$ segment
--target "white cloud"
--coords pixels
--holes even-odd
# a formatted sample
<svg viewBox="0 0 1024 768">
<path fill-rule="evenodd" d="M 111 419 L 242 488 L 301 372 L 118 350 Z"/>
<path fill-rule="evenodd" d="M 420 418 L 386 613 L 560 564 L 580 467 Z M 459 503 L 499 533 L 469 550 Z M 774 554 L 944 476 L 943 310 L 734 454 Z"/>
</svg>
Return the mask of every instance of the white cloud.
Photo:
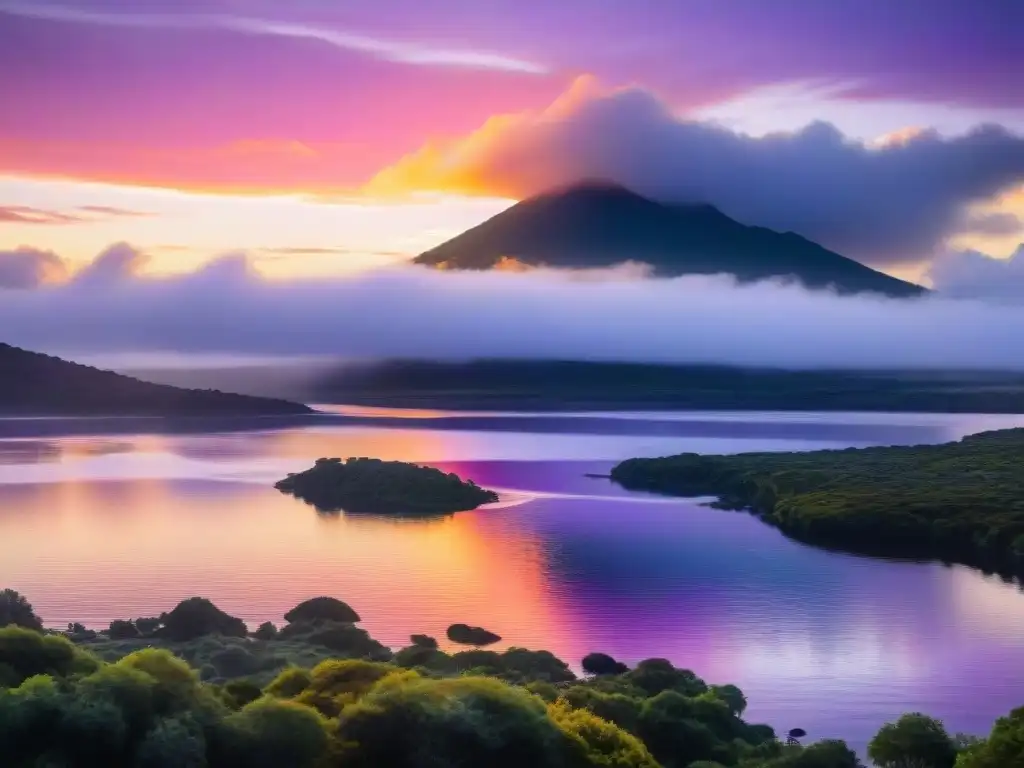
<svg viewBox="0 0 1024 768">
<path fill-rule="evenodd" d="M 130 249 L 120 246 L 110 249 L 98 266 L 65 284 L 0 294 L 0 324 L 7 342 L 44 351 L 80 356 L 131 352 L 254 355 L 329 355 L 353 358 L 406 357 L 444 359 L 502 357 L 669 362 L 709 362 L 792 367 L 955 367 L 1023 369 L 1024 307 L 933 297 L 895 301 L 865 296 L 843 298 L 776 283 L 737 286 L 725 276 L 646 279 L 630 269 L 580 276 L 550 271 L 519 273 L 446 273 L 409 266 L 329 279 L 268 282 L 250 269 L 243 255 L 227 256 L 192 274 L 161 278 L 137 276 Z"/>
</svg>

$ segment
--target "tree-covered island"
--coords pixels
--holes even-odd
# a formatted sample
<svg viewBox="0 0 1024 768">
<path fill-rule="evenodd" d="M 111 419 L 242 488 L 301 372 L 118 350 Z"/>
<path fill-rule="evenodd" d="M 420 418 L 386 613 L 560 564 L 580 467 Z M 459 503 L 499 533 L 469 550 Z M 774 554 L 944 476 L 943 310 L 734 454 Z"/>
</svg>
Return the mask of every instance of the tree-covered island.
<svg viewBox="0 0 1024 768">
<path fill-rule="evenodd" d="M 475 509 L 481 505 L 498 501 L 498 495 L 493 491 L 482 489 L 471 481 L 465 481 L 452 473 L 404 462 L 364 458 L 320 458 L 309 470 L 286 477 L 274 485 L 278 490 L 295 496 L 324 512 L 345 512 L 357 514 L 427 515 L 444 514 Z"/>
<path fill-rule="evenodd" d="M 720 508 L 749 510 L 792 537 L 810 543 L 861 554 L 916 558 L 932 558 L 969 565 L 1008 575 L 1024 577 L 1024 428 L 979 433 L 947 444 L 799 452 L 716 455 L 682 454 L 670 457 L 626 460 L 612 469 L 611 478 L 625 488 L 682 496 L 717 496 Z"/>
</svg>

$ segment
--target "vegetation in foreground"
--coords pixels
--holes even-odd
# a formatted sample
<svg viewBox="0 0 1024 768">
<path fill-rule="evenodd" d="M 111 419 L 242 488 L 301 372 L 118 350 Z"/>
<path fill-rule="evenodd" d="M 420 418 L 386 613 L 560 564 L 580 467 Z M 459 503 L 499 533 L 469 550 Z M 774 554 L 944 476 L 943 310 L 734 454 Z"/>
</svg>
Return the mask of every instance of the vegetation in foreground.
<svg viewBox="0 0 1024 768">
<path fill-rule="evenodd" d="M 512 648 L 500 653 L 478 649 L 447 655 L 430 636 L 414 635 L 410 646 L 392 653 L 353 625 L 358 616 L 345 602 L 317 597 L 290 610 L 281 629 L 266 623 L 248 635 L 241 622 L 202 598 L 192 598 L 158 617 L 115 622 L 102 634 L 73 623 L 66 632 L 46 632 L 27 600 L 10 589 L 0 594 L 0 756 L 10 768 L 138 766 L 176 768 L 246 766 L 273 768 L 660 768 L 861 768 L 856 755 L 840 740 L 797 744 L 805 734 L 797 728 L 783 744 L 769 726 L 744 722 L 745 696 L 733 685 L 714 686 L 663 659 L 647 659 L 631 669 L 604 654 L 590 654 L 583 665 L 590 675 L 582 680 L 549 652 Z M 999 720 L 986 740 L 949 735 L 937 720 L 913 713 L 883 727 L 868 747 L 871 759 L 881 768 L 1007 768 L 1024 765 L 1024 707 Z M 334 648 L 321 644 L 334 633 L 363 641 Z M 271 668 L 297 649 L 305 647 L 304 663 Z"/>
<path fill-rule="evenodd" d="M 795 538 L 819 545 L 865 554 L 933 558 L 970 565 L 1011 576 L 1024 576 L 1024 428 L 980 433 L 949 444 L 782 453 L 753 453 L 725 456 L 686 454 L 663 458 L 626 460 L 612 469 L 611 478 L 626 488 L 685 496 L 718 495 L 718 507 L 750 510 Z"/>
<path fill-rule="evenodd" d="M 274 485 L 278 490 L 294 495 L 324 512 L 335 512 L 406 515 L 446 514 L 474 509 L 484 504 L 498 501 L 498 494 L 481 488 L 471 481 L 464 481 L 455 474 L 410 463 L 366 458 L 320 458 L 313 467 L 301 473 L 291 474 Z"/>
</svg>

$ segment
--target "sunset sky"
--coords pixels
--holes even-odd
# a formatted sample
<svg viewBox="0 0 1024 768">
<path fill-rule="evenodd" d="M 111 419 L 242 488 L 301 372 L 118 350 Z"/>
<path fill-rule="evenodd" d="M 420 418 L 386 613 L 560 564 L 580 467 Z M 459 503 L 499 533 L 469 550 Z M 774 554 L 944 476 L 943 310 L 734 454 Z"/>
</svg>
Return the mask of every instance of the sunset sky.
<svg viewBox="0 0 1024 768">
<path fill-rule="evenodd" d="M 145 269 L 160 272 L 188 271 L 219 253 L 245 251 L 265 274 L 284 277 L 335 273 L 395 262 L 415 255 L 544 187 L 586 176 L 611 176 L 648 194 L 706 199 L 742 221 L 799 232 L 854 258 L 902 276 L 922 276 L 930 260 L 952 249 L 971 249 L 1006 259 L 1023 239 L 1024 212 L 1024 4 L 1013 0 L 900 0 L 888 4 L 854 0 L 543 0 L 377 0 L 373 2 L 313 0 L 0 0 L 0 252 L 34 249 L 56 253 L 53 269 L 76 269 L 115 242 L 128 242 L 151 257 Z"/>
</svg>

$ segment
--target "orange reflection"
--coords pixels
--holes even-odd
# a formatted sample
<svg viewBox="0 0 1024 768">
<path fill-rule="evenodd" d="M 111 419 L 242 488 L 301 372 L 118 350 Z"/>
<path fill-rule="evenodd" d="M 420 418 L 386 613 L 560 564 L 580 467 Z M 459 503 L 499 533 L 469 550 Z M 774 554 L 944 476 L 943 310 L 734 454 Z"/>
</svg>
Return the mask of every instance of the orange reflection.
<svg viewBox="0 0 1024 768">
<path fill-rule="evenodd" d="M 573 646 L 547 582 L 547 559 L 542 544 L 496 511 L 483 510 L 429 521 L 401 521 L 359 517 L 323 517 L 302 503 L 266 487 L 208 481 L 176 482 L 144 480 L 127 482 L 71 482 L 41 486 L 8 486 L 0 511 L 0 582 L 26 593 L 48 625 L 57 626 L 73 621 L 104 627 L 111 619 L 159 613 L 187 596 L 202 595 L 253 625 L 268 619 L 278 622 L 288 609 L 307 597 L 326 593 L 350 601 L 364 617 L 364 626 L 384 643 L 394 646 L 404 644 L 412 632 L 426 632 L 442 638 L 449 623 L 464 622 L 485 626 L 506 637 L 506 644 L 565 649 Z"/>
</svg>

